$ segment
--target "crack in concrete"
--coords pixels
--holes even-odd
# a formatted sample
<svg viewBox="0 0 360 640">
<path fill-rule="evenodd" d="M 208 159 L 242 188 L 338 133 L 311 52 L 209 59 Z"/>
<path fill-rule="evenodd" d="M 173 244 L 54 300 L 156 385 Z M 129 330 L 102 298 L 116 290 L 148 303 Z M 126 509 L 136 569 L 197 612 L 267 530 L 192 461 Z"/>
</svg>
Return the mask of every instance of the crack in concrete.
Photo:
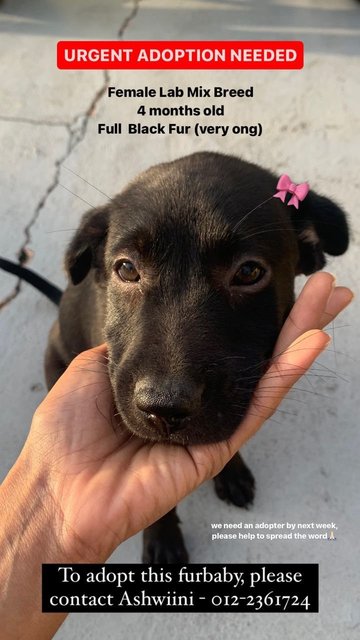
<svg viewBox="0 0 360 640">
<path fill-rule="evenodd" d="M 27 124 L 39 126 L 62 127 L 68 127 L 71 125 L 67 122 L 63 121 L 37 120 L 32 118 L 0 115 L 0 122 L 14 122 L 22 124 Z"/>
<path fill-rule="evenodd" d="M 0 301 L 0 310 L 9 304 L 14 299 L 15 299 L 20 292 L 21 288 L 21 281 L 19 278 L 16 285 L 12 291 L 4 298 Z"/>
<path fill-rule="evenodd" d="M 72 152 L 85 137 L 90 117 L 93 113 L 106 90 L 109 80 L 108 71 L 103 71 L 103 82 L 101 86 L 94 96 L 85 112 L 74 117 L 71 123 L 66 125 L 69 134 L 65 152 L 55 162 L 55 170 L 53 178 L 51 182 L 38 202 L 30 219 L 23 230 L 24 240 L 18 251 L 18 263 L 23 266 L 29 261 L 30 256 L 28 246 L 31 241 L 31 229 L 36 222 L 42 210 L 46 204 L 50 196 L 59 184 L 61 168 L 62 164 L 66 161 Z M 21 280 L 18 280 L 12 292 L 2 300 L 0 302 L 0 310 L 7 306 L 10 302 L 16 298 L 21 291 L 22 285 Z"/>
<path fill-rule="evenodd" d="M 70 123 L 63 123 L 59 125 L 52 124 L 51 126 L 64 126 L 67 128 L 69 135 L 65 153 L 55 161 L 55 172 L 52 181 L 43 194 L 35 208 L 32 216 L 23 231 L 24 235 L 24 240 L 18 252 L 18 263 L 23 266 L 28 262 L 31 256 L 28 247 L 31 241 L 31 229 L 36 222 L 49 197 L 59 185 L 61 166 L 69 157 L 73 151 L 85 137 L 90 119 L 105 92 L 110 80 L 109 71 L 103 70 L 103 83 L 94 96 L 85 112 L 76 115 Z M 134 4 L 133 8 L 129 14 L 124 20 L 118 31 L 118 37 L 122 38 L 127 27 L 137 14 L 141 0 L 134 0 Z M 0 310 L 6 306 L 20 294 L 23 282 L 19 279 L 13 290 L 4 298 L 0 302 Z M 45 121 L 35 121 L 30 118 L 22 118 L 21 121 L 25 121 L 30 124 L 45 124 Z M 4 117 L 3 120 L 20 121 L 16 118 L 10 118 Z"/>
<path fill-rule="evenodd" d="M 129 15 L 125 18 L 121 26 L 118 31 L 118 37 L 120 40 L 123 36 L 128 26 L 133 20 L 136 16 L 139 10 L 141 0 L 134 0 L 134 5 L 132 10 Z"/>
</svg>

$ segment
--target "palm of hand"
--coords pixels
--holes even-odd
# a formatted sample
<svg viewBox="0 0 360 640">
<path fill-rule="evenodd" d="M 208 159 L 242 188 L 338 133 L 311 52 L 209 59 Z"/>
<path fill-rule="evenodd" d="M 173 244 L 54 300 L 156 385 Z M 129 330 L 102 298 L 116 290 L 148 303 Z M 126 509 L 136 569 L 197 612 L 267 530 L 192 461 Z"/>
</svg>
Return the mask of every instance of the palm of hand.
<svg viewBox="0 0 360 640">
<path fill-rule="evenodd" d="M 273 363 L 260 383 L 247 416 L 229 441 L 210 445 L 199 445 L 187 447 L 146 442 L 113 425 L 114 408 L 106 367 L 106 347 L 102 345 L 77 357 L 37 410 L 26 446 L 32 450 L 35 463 L 46 467 L 46 478 L 64 536 L 87 548 L 87 558 L 105 559 L 123 540 L 149 525 L 163 515 L 202 482 L 216 474 L 230 458 L 273 412 L 290 387 L 309 367 L 328 342 L 328 336 L 320 330 L 350 302 L 352 295 L 348 289 L 341 287 L 333 288 L 333 279 L 329 274 L 321 273 L 312 277 L 307 283 L 282 330 L 275 350 Z"/>
</svg>

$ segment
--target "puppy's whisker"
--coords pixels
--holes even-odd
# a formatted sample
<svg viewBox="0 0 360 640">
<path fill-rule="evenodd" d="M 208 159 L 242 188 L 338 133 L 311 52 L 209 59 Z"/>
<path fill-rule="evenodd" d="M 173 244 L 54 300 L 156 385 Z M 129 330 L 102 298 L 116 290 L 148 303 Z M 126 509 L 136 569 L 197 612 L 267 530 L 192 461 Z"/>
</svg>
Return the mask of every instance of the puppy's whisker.
<svg viewBox="0 0 360 640">
<path fill-rule="evenodd" d="M 96 407 L 98 411 L 99 414 L 103 417 L 106 422 L 110 424 L 111 427 L 114 431 L 113 423 L 112 425 L 111 415 L 110 417 L 105 415 L 100 409 L 98 402 L 99 396 L 101 394 L 97 394 L 95 401 Z"/>
<path fill-rule="evenodd" d="M 233 231 L 237 231 L 248 217 L 255 211 L 268 202 L 273 198 L 272 194 L 271 196 L 260 203 L 248 212 L 243 217 L 235 226 L 233 230 Z"/>
<path fill-rule="evenodd" d="M 279 414 L 287 415 L 293 417 L 297 414 L 296 413 L 284 410 L 274 407 L 268 406 L 262 403 L 261 404 L 261 405 L 263 408 L 270 409 L 274 411 L 276 410 Z M 234 407 L 235 407 L 242 409 L 243 407 L 241 405 L 239 406 L 235 404 Z"/>
<path fill-rule="evenodd" d="M 312 377 L 325 378 L 332 378 L 337 379 L 340 377 L 337 373 L 330 370 L 325 371 L 325 373 L 323 369 L 308 369 L 310 370 L 305 369 L 299 365 L 292 363 L 290 366 L 294 368 L 293 374 L 299 373 L 303 375 L 311 375 Z M 235 380 L 250 381 L 258 380 L 262 377 L 266 377 L 267 380 L 273 377 L 283 377 L 284 373 L 270 373 L 269 370 L 261 376 L 259 374 L 255 375 L 244 376 L 239 371 L 239 375 Z M 293 370 L 289 369 L 286 373 L 289 374 Z M 348 381 L 344 378 L 343 378 L 346 382 Z"/>
<path fill-rule="evenodd" d="M 337 348 L 336 351 L 337 354 L 349 359 L 356 363 L 360 362 L 359 361 L 359 359 L 357 358 L 352 357 L 350 354 L 340 351 Z M 330 353 L 332 353 L 336 350 L 329 348 L 327 348 L 326 351 Z"/>
<path fill-rule="evenodd" d="M 98 362 L 100 363 L 101 362 L 97 359 L 98 357 L 102 358 L 106 360 L 110 360 L 110 357 L 104 354 L 97 354 L 97 358 L 92 357 L 88 357 L 83 355 L 82 357 L 85 359 L 85 358 L 91 361 Z M 85 352 L 79 351 L 72 351 L 71 354 L 75 357 L 76 357 L 83 354 Z"/>
<path fill-rule="evenodd" d="M 316 378 L 323 379 L 338 379 L 338 376 L 335 374 L 331 375 L 315 372 L 313 373 L 299 366 L 295 365 L 291 365 L 287 371 L 282 371 L 278 373 L 272 373 L 266 372 L 262 377 L 267 380 L 276 378 L 277 379 L 281 379 L 289 376 L 300 375 L 306 377 Z M 244 381 L 251 381 L 259 379 L 259 377 L 242 377 L 241 375 L 236 379 Z"/>
<path fill-rule="evenodd" d="M 95 363 L 101 366 L 102 367 L 108 367 L 108 364 L 99 360 L 89 357 L 81 356 L 81 360 L 85 360 L 89 362 Z"/>
<path fill-rule="evenodd" d="M 61 183 L 59 181 L 58 185 L 62 187 L 62 188 L 66 190 L 74 196 L 76 197 L 89 206 L 94 209 L 96 209 L 95 205 L 94 205 L 90 203 L 82 197 L 77 194 L 67 187 Z"/>
<path fill-rule="evenodd" d="M 268 384 L 267 389 L 272 389 L 276 390 L 279 389 L 283 389 L 289 391 L 292 389 L 295 391 L 298 391 L 302 393 L 308 393 L 308 394 L 327 399 L 331 399 L 331 396 L 314 391 L 310 389 L 307 389 L 299 387 L 295 385 L 283 386 L 285 385 L 269 385 Z"/>
<path fill-rule="evenodd" d="M 332 337 L 332 341 L 334 357 L 334 362 L 335 368 L 337 371 L 338 367 L 338 362 L 336 346 L 335 333 L 334 322 L 332 321 L 330 325 L 330 330 Z"/>
<path fill-rule="evenodd" d="M 212 363 L 214 364 L 218 364 L 217 363 L 222 361 L 225 360 L 232 359 L 230 360 L 237 359 L 245 359 L 248 357 L 246 356 L 241 356 L 237 355 L 233 354 L 235 355 L 225 356 L 223 357 L 218 359 L 216 363 Z"/>
<path fill-rule="evenodd" d="M 83 351 L 79 351 L 81 352 L 72 352 L 73 358 L 79 357 L 79 361 L 84 360 L 98 364 L 101 366 L 105 367 L 109 366 L 107 362 L 102 362 L 97 358 L 99 357 L 106 358 L 106 356 L 102 356 L 101 354 L 97 354 L 97 357 L 95 357 L 85 356 Z"/>
<path fill-rule="evenodd" d="M 90 357 L 88 357 L 81 358 L 85 360 L 95 363 L 101 366 L 102 367 L 108 368 L 108 364 L 107 362 L 103 362 L 97 359 L 95 359 Z"/>
<path fill-rule="evenodd" d="M 292 402 L 296 402 L 305 405 L 308 403 L 304 400 L 299 399 L 301 398 L 297 398 L 291 397 L 293 396 L 289 394 L 283 398 L 282 403 L 282 405 L 285 401 Z M 272 399 L 274 393 L 271 389 L 267 390 L 263 389 L 261 392 L 261 396 L 267 398 Z M 281 388 L 279 387 L 281 386 L 277 387 L 275 388 Z M 255 392 L 256 394 L 256 389 Z"/>
<path fill-rule="evenodd" d="M 336 330 L 344 328 L 348 328 L 352 326 L 351 324 L 335 325 L 333 322 L 334 326 L 335 331 Z M 329 315 L 331 314 L 327 314 L 327 312 L 324 312 L 324 314 Z"/>
<path fill-rule="evenodd" d="M 266 421 L 271 421 L 275 423 L 275 424 L 282 425 L 282 422 L 275 420 L 273 416 L 268 416 L 266 412 L 265 413 L 261 413 L 259 412 L 255 413 L 254 411 L 246 411 L 244 415 L 241 419 L 240 423 L 241 425 L 241 421 L 245 418 L 245 415 L 259 418 L 260 416 L 262 419 L 266 419 Z"/>
<path fill-rule="evenodd" d="M 83 367 L 77 367 L 77 370 L 83 372 L 89 372 L 102 375 L 106 375 L 107 377 L 107 371 L 100 371 L 96 369 L 91 369 Z M 101 366 L 105 366 L 100 363 L 97 364 L 100 364 Z"/>
<path fill-rule="evenodd" d="M 319 393 L 310 389 L 306 389 L 298 387 L 295 385 L 284 386 L 283 384 L 275 385 L 267 385 L 266 389 L 261 389 L 261 394 L 271 395 L 274 392 L 271 390 L 275 390 L 298 391 L 302 393 L 307 393 L 328 399 L 331 399 L 331 396 Z M 257 389 L 255 387 L 254 393 L 257 393 Z M 291 396 L 291 399 L 296 399 Z"/>
<path fill-rule="evenodd" d="M 96 186 L 80 175 L 68 167 L 64 165 L 60 166 L 68 171 L 82 180 L 98 192 L 103 195 L 109 200 L 113 202 L 115 202 L 116 201 L 103 191 Z"/>
<path fill-rule="evenodd" d="M 246 240 L 258 235 L 262 235 L 263 234 L 276 232 L 281 231 L 290 231 L 293 229 L 289 228 L 280 227 L 276 227 L 273 229 L 268 229 L 255 232 L 243 237 L 242 236 L 242 240 Z"/>
<path fill-rule="evenodd" d="M 299 398 L 297 398 L 293 397 L 293 395 L 289 393 L 283 398 L 282 403 L 287 402 L 296 402 L 303 405 L 307 405 L 307 403 L 306 401 Z M 261 392 L 264 393 L 264 391 Z M 269 393 L 270 395 L 270 392 Z"/>
<path fill-rule="evenodd" d="M 67 228 L 65 229 L 60 229 L 48 230 L 44 232 L 47 234 L 62 232 L 72 232 L 78 230 L 74 228 Z"/>
<path fill-rule="evenodd" d="M 279 388 L 282 386 L 281 381 L 287 378 L 293 378 L 294 376 L 298 376 L 305 377 L 305 374 L 297 372 L 291 372 L 286 374 L 278 375 L 273 375 L 262 378 L 261 380 L 266 380 L 266 382 L 273 381 L 279 381 Z M 322 376 L 315 376 L 321 380 L 326 379 L 336 380 L 336 376 L 323 378 Z M 244 382 L 240 377 L 237 381 L 237 384 Z M 247 385 L 242 389 L 249 391 L 251 391 Z M 257 379 L 253 381 L 245 381 L 245 382 L 256 383 Z M 312 387 L 313 389 L 313 384 Z"/>
<path fill-rule="evenodd" d="M 95 382 L 88 383 L 79 387 L 74 388 L 70 391 L 69 391 L 64 394 L 57 396 L 57 398 L 64 398 L 81 390 L 88 387 L 99 384 L 99 381 L 93 381 Z M 107 385 L 107 387 L 101 391 L 99 391 L 96 395 L 96 396 L 101 394 L 102 393 L 111 389 L 110 385 Z"/>
<path fill-rule="evenodd" d="M 293 227 L 283 227 L 284 223 L 280 221 L 272 221 L 261 225 L 261 231 L 271 232 L 274 231 L 293 231 Z M 256 235 L 256 232 L 259 231 L 259 225 L 255 225 L 247 229 L 247 235 L 241 236 L 243 240 L 253 235 Z"/>
</svg>

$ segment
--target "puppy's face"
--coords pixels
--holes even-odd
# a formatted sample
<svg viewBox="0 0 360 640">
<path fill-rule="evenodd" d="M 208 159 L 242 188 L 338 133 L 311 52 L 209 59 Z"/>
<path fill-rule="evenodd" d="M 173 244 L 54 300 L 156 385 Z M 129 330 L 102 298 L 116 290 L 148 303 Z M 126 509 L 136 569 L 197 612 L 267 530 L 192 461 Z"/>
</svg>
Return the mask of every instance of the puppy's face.
<svg viewBox="0 0 360 640">
<path fill-rule="evenodd" d="M 216 154 L 196 154 L 171 163 L 155 167 L 143 174 L 105 209 L 88 215 L 68 251 L 68 266 L 74 282 L 81 281 L 91 267 L 97 270 L 98 286 L 106 288 L 106 315 L 105 336 L 109 349 L 111 382 L 118 413 L 129 430 L 146 439 L 186 444 L 220 441 L 230 436 L 246 412 L 254 390 L 269 361 L 276 338 L 293 302 L 294 277 L 299 271 L 310 272 L 324 265 L 323 248 L 316 224 L 305 207 L 298 213 L 270 196 L 275 193 L 276 179 L 266 171 L 237 159 Z M 343 245 L 347 243 L 347 229 L 343 215 L 336 206 L 330 203 L 337 213 L 343 229 Z M 313 194 L 308 200 L 321 199 Z"/>
</svg>

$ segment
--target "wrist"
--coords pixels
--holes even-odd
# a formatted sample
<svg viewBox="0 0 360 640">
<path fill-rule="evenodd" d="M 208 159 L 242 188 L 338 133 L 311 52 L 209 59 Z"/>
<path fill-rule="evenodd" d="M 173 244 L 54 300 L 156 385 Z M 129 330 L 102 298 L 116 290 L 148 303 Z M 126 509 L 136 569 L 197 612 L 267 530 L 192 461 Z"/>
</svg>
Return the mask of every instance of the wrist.
<svg viewBox="0 0 360 640">
<path fill-rule="evenodd" d="M 29 548 L 41 557 L 43 562 L 52 562 L 54 557 L 63 555 L 63 550 L 61 546 L 61 521 L 60 514 L 49 493 L 45 468 L 38 467 L 25 448 L 0 487 L 1 533 L 1 541 L 4 548 L 9 557 L 17 555 L 17 548 L 24 548 L 21 554 L 26 562 L 25 549 Z M 46 530 L 47 535 L 43 536 Z"/>
<path fill-rule="evenodd" d="M 48 464 L 45 452 L 40 452 L 37 446 L 33 447 L 32 439 L 30 435 L 19 457 L 0 488 L 0 521 L 6 523 L 0 535 L 0 547 L 4 546 L 10 556 L 16 554 L 18 545 L 31 551 L 31 559 L 36 559 L 40 566 L 44 563 L 66 563 L 97 562 L 101 561 L 85 541 L 79 537 L 70 523 L 62 503 L 64 479 L 53 465 Z"/>
<path fill-rule="evenodd" d="M 94 535 L 94 518 L 87 514 L 93 500 L 88 501 L 90 505 L 83 498 L 91 495 L 91 474 L 87 473 L 86 466 L 77 460 L 76 453 L 64 447 L 58 430 L 48 430 L 48 419 L 35 413 L 30 433 L 20 457 L 13 470 L 20 478 L 19 485 L 27 486 L 28 502 L 34 502 L 34 495 L 38 497 L 34 510 L 34 521 L 37 515 L 41 520 L 41 528 L 47 528 L 46 537 L 49 541 L 49 546 L 42 562 L 93 563 L 105 562 L 119 541 L 112 545 L 112 540 L 108 542 L 109 535 L 98 535 L 96 526 Z M 32 486 L 27 485 L 30 478 Z M 82 517 L 85 512 L 87 517 Z"/>
<path fill-rule="evenodd" d="M 31 640 L 52 637 L 64 618 L 64 614 L 49 615 L 41 613 L 41 595 L 42 563 L 67 561 L 58 534 L 59 526 L 58 514 L 47 491 L 46 477 L 24 450 L 0 487 L 0 617 L 2 621 L 2 632 L 8 640 L 24 638 Z"/>
</svg>

